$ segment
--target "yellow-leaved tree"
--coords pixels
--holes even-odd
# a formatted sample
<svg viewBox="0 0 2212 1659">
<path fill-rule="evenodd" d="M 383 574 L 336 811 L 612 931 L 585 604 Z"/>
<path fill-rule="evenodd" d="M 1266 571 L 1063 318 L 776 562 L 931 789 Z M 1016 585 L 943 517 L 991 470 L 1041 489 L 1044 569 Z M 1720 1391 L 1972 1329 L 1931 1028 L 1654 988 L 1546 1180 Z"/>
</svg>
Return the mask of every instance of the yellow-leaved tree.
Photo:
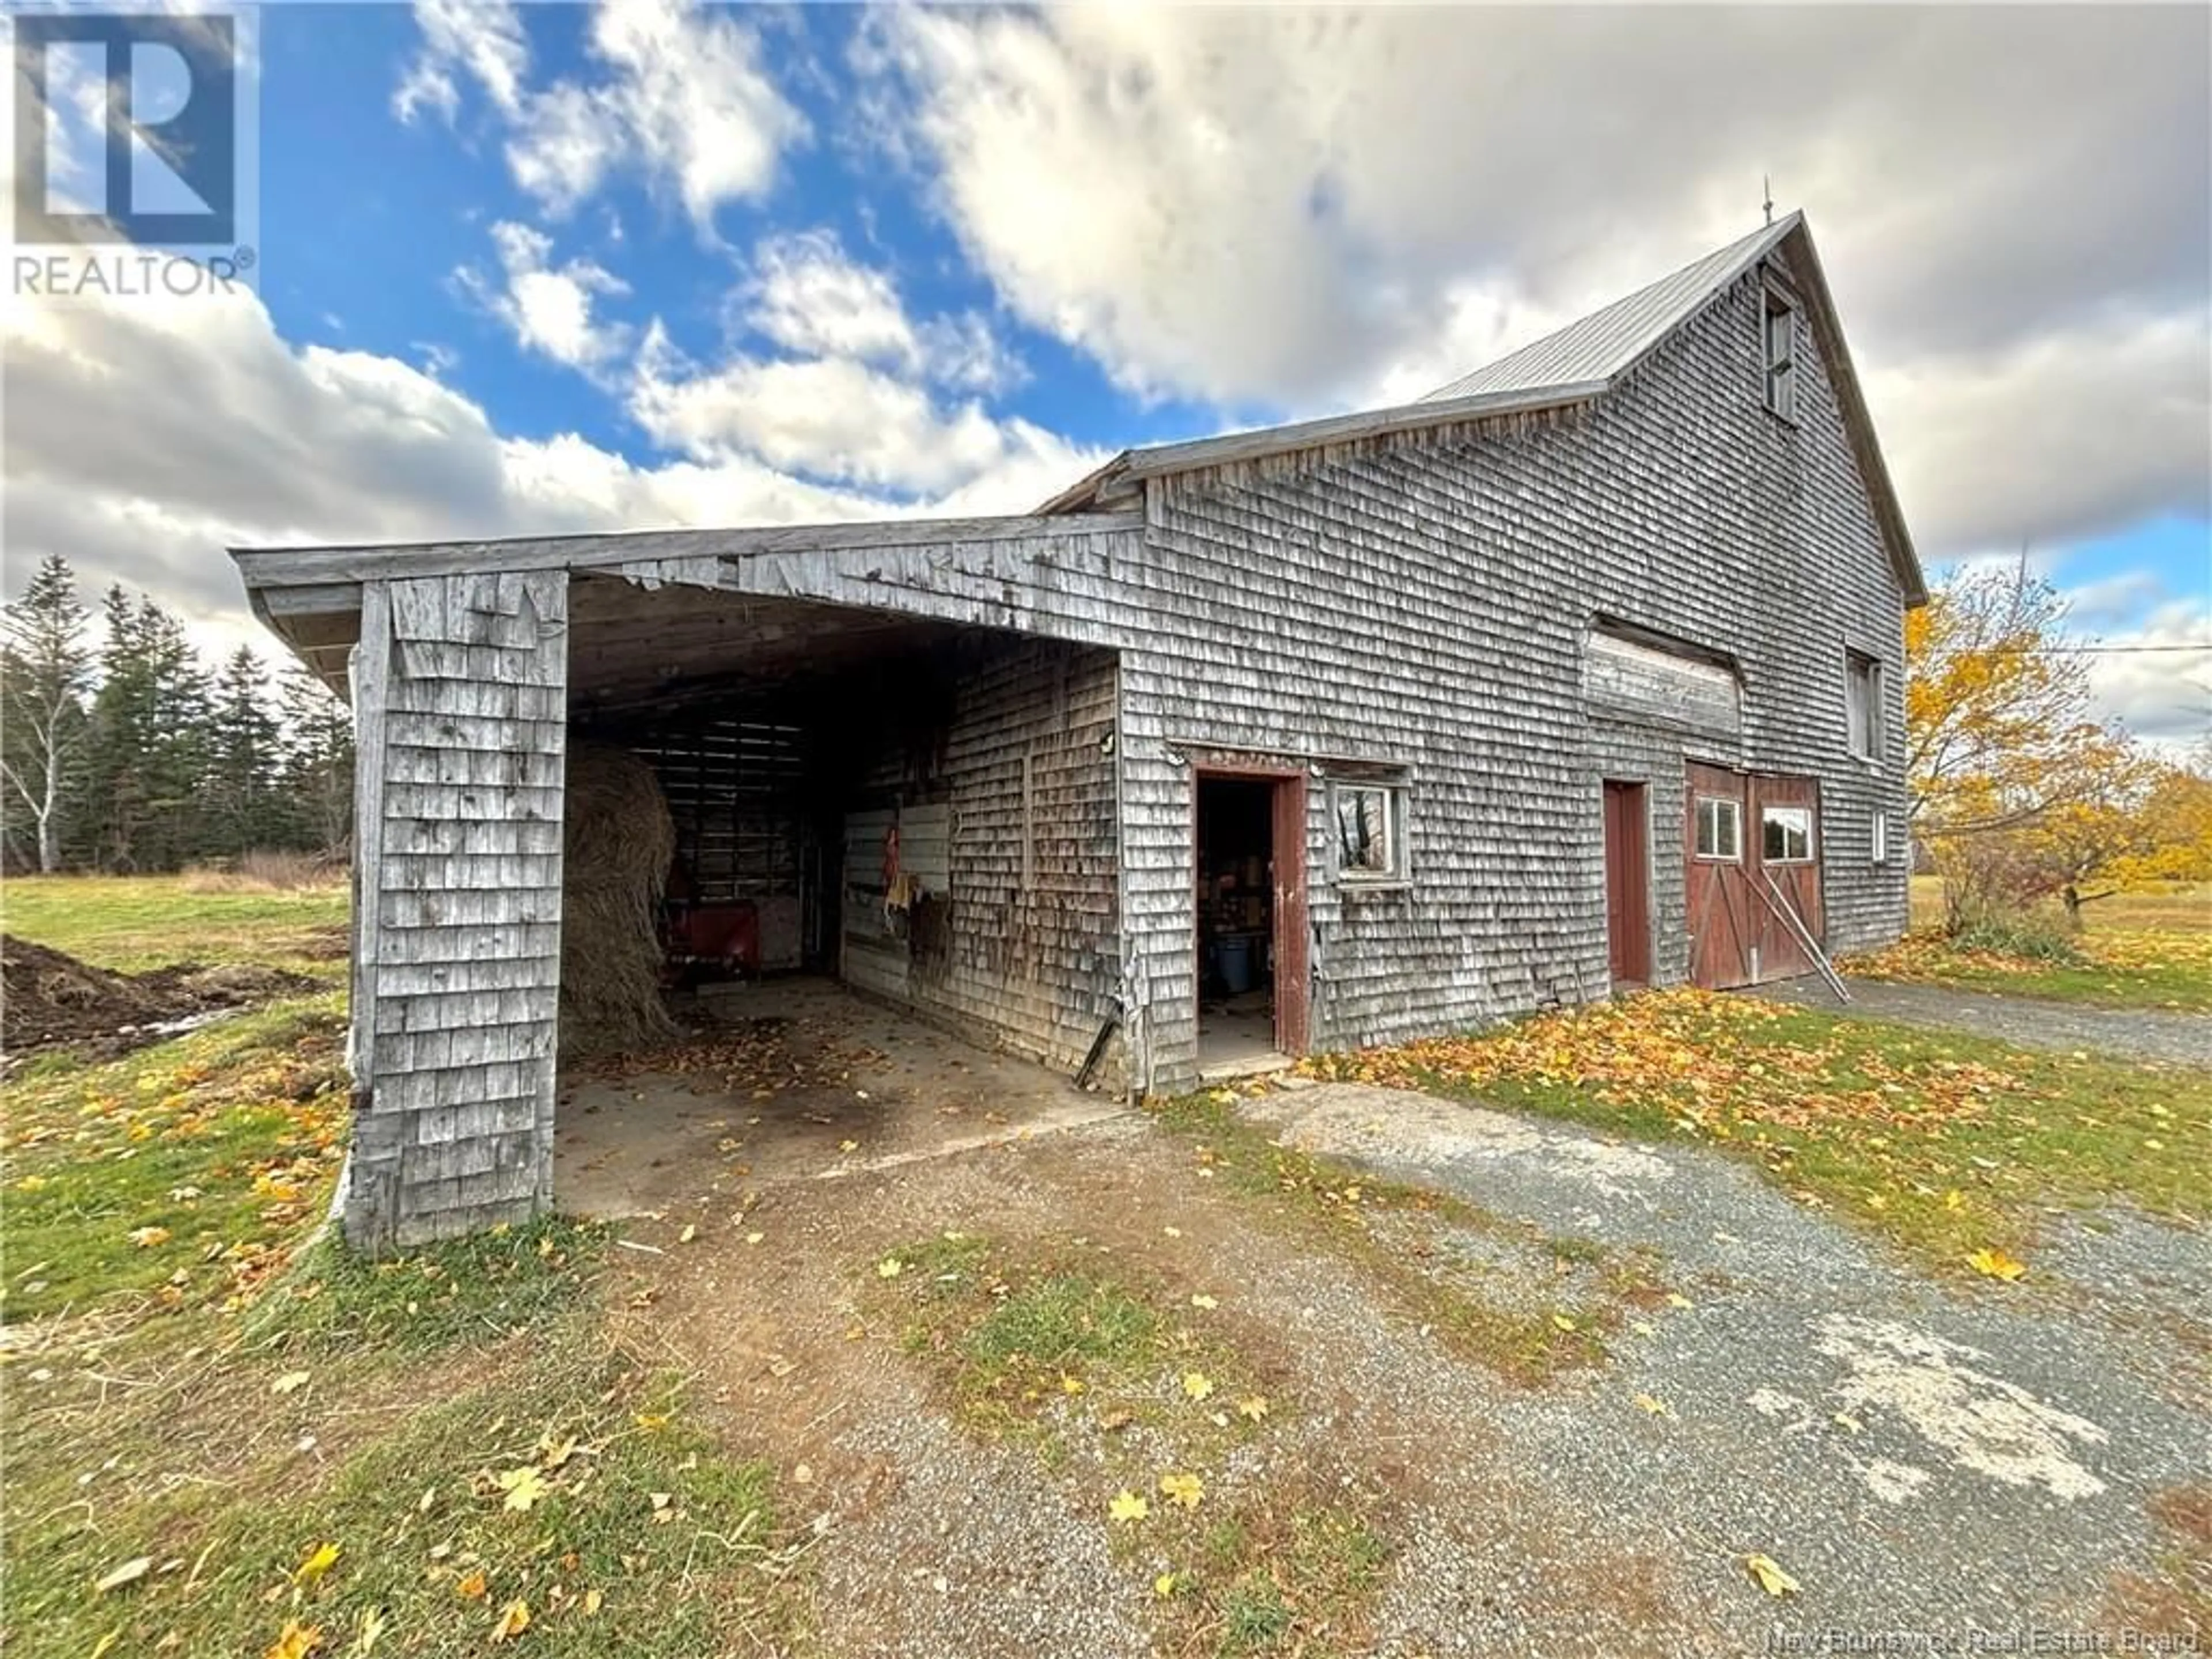
<svg viewBox="0 0 2212 1659">
<path fill-rule="evenodd" d="M 2009 567 L 1957 568 L 1937 586 L 1925 607 L 1907 616 L 1906 736 L 1912 832 L 1944 879 L 1948 923 L 1954 933 L 1980 927 L 2057 896 L 2070 914 L 2102 893 L 2084 893 L 2085 884 L 2145 880 L 2175 837 L 2173 819 L 2154 810 L 2174 787 L 2170 772 L 2120 727 L 2094 719 L 2086 659 L 2064 635 L 2066 601 L 2022 561 Z"/>
</svg>

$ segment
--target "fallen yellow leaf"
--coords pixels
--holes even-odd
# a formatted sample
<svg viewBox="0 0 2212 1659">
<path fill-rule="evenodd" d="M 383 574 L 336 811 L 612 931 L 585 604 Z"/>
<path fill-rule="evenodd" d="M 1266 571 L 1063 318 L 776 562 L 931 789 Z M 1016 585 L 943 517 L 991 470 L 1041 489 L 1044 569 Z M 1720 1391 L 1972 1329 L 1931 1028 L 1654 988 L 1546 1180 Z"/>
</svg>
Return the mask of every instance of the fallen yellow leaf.
<svg viewBox="0 0 2212 1659">
<path fill-rule="evenodd" d="M 1156 1577 L 1154 1586 L 1156 1595 L 1162 1598 L 1172 1597 L 1176 1585 L 1176 1575 L 1170 1572 L 1162 1574 Z"/>
<path fill-rule="evenodd" d="M 1237 1403 L 1237 1410 L 1240 1415 L 1255 1423 L 1267 1416 L 1270 1408 L 1268 1401 L 1262 1396 L 1247 1396 Z"/>
<path fill-rule="evenodd" d="M 488 1580 L 482 1568 L 474 1568 L 456 1582 L 455 1593 L 465 1599 L 481 1601 L 488 1592 Z"/>
<path fill-rule="evenodd" d="M 1204 1374 L 1194 1370 L 1184 1373 L 1182 1379 L 1183 1390 L 1192 1401 L 1204 1401 L 1214 1392 L 1214 1383 Z"/>
<path fill-rule="evenodd" d="M 491 1640 L 497 1643 L 517 1638 L 531 1625 L 531 1613 L 526 1602 L 519 1598 L 507 1603 L 492 1632 Z"/>
<path fill-rule="evenodd" d="M 340 1546 L 335 1542 L 325 1541 L 313 1551 L 295 1571 L 293 1576 L 295 1583 L 303 1587 L 311 1586 L 325 1576 L 339 1558 L 341 1552 Z"/>
<path fill-rule="evenodd" d="M 1110 1501 L 1109 1507 L 1109 1518 L 1117 1522 L 1133 1522 L 1146 1518 L 1149 1507 L 1145 1498 L 1126 1489 L 1117 1493 Z"/>
<path fill-rule="evenodd" d="M 1668 1304 L 1678 1309 L 1690 1309 L 1694 1305 L 1691 1300 L 1679 1292 L 1669 1292 L 1667 1298 Z"/>
<path fill-rule="evenodd" d="M 583 1612 L 588 1616 L 595 1616 L 599 1611 L 604 1602 L 604 1594 L 598 1587 L 586 1589 L 582 1599 Z"/>
<path fill-rule="evenodd" d="M 524 1466 L 499 1473 L 495 1483 L 507 1493 L 502 1508 L 512 1512 L 527 1512 L 544 1493 L 547 1485 L 535 1466 Z"/>
<path fill-rule="evenodd" d="M 1966 1259 L 1968 1264 L 1982 1273 L 2008 1283 L 2020 1279 L 2027 1270 L 2026 1266 L 2000 1249 L 1986 1247 L 1970 1255 Z"/>
<path fill-rule="evenodd" d="M 1745 1565 L 1759 1584 L 1770 1595 L 1777 1597 L 1799 1593 L 1801 1587 L 1797 1581 L 1770 1558 L 1762 1553 L 1752 1553 L 1746 1558 Z"/>
<path fill-rule="evenodd" d="M 1647 1393 L 1639 1393 L 1632 1397 L 1632 1403 L 1644 1411 L 1655 1416 L 1671 1416 L 1671 1408 L 1663 1401 Z"/>
<path fill-rule="evenodd" d="M 129 1235 L 131 1242 L 139 1249 L 151 1249 L 168 1242 L 172 1236 L 169 1229 L 157 1225 L 147 1225 L 131 1231 Z"/>
<path fill-rule="evenodd" d="M 1553 1325 L 1563 1332 L 1573 1332 L 1577 1328 L 1576 1322 L 1572 1318 L 1562 1314 L 1555 1313 L 1551 1316 Z"/>
<path fill-rule="evenodd" d="M 311 1379 L 311 1374 L 306 1371 L 293 1371 L 279 1376 L 271 1385 L 271 1393 L 280 1395 L 287 1395 L 306 1385 Z"/>
<path fill-rule="evenodd" d="M 879 1277 L 887 1279 L 897 1277 L 902 1273 L 904 1265 L 902 1261 L 895 1256 L 884 1258 L 878 1263 L 877 1270 Z"/>
<path fill-rule="evenodd" d="M 1218 1305 L 1216 1298 L 1209 1295 L 1202 1294 L 1194 1294 L 1191 1298 L 1192 1306 L 1203 1310 L 1214 1310 Z"/>
<path fill-rule="evenodd" d="M 696 1224 L 688 1224 L 681 1230 L 678 1243 L 687 1244 L 695 1241 L 697 1236 L 697 1228 Z"/>
<path fill-rule="evenodd" d="M 302 1625 L 298 1620 L 288 1620 L 278 1637 L 267 1651 L 267 1659 L 304 1659 L 322 1646 L 325 1635 L 320 1626 Z"/>
<path fill-rule="evenodd" d="M 1158 1484 L 1160 1492 L 1172 1502 L 1187 1508 L 1195 1508 L 1201 1499 L 1203 1490 L 1202 1481 L 1197 1474 L 1186 1473 L 1170 1473 L 1161 1477 Z"/>
</svg>

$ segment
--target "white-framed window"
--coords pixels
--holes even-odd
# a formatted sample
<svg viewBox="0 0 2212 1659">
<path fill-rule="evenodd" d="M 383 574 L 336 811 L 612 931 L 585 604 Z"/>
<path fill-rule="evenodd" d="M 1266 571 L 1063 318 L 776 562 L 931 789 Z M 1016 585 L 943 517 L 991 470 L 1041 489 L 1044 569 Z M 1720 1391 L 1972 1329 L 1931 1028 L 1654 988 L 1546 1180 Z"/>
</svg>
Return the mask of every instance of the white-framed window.
<svg viewBox="0 0 2212 1659">
<path fill-rule="evenodd" d="M 1794 422 L 1796 416 L 1797 311 L 1794 302 L 1775 289 L 1764 289 L 1762 337 L 1765 376 L 1764 395 L 1765 407 L 1778 416 Z"/>
<path fill-rule="evenodd" d="M 1855 757 L 1868 761 L 1879 760 L 1882 746 L 1881 692 L 1881 668 L 1878 659 L 1854 651 L 1846 651 L 1846 709 L 1849 751 Z"/>
<path fill-rule="evenodd" d="M 1870 863 L 1878 866 L 1887 864 L 1889 859 L 1888 842 L 1889 815 L 1884 811 L 1876 811 L 1872 814 L 1870 824 Z"/>
<path fill-rule="evenodd" d="M 1762 830 L 1761 860 L 1768 864 L 1809 862 L 1813 856 L 1813 812 L 1808 806 L 1767 805 L 1761 808 Z"/>
<path fill-rule="evenodd" d="M 1731 798 L 1699 796 L 1695 800 L 1695 856 L 1701 860 L 1741 862 L 1742 848 L 1742 804 Z"/>
<path fill-rule="evenodd" d="M 1337 780 L 1329 784 L 1330 817 L 1339 877 L 1346 882 L 1394 883 L 1408 879 L 1405 830 L 1407 790 L 1401 784 Z"/>
</svg>

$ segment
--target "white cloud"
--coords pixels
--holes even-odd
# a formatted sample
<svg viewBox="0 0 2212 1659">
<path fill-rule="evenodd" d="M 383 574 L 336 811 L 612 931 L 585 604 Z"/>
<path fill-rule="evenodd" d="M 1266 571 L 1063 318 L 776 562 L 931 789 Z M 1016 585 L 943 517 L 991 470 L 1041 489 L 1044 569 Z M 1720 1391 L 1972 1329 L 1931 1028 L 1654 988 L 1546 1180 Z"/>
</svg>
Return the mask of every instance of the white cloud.
<svg viewBox="0 0 2212 1659">
<path fill-rule="evenodd" d="M 477 82 L 497 110 L 511 116 L 519 110 L 529 64 L 529 50 L 518 13 L 506 0 L 415 0 L 414 16 L 424 39 L 392 98 L 393 111 L 403 122 L 411 122 L 426 107 L 450 123 L 458 114 L 460 95 L 457 75 L 465 73 Z"/>
<path fill-rule="evenodd" d="M 2133 732 L 2172 750 L 2185 750 L 2212 736 L 2212 606 L 2202 599 L 2169 602 L 2151 611 L 2136 628 L 2100 635 L 2100 651 L 2089 658 L 2089 680 L 2099 714 L 2120 720 Z"/>
<path fill-rule="evenodd" d="M 592 371 L 627 348 L 631 332 L 624 325 L 605 323 L 594 318 L 595 298 L 627 295 L 629 286 L 589 258 L 576 258 L 554 267 L 550 239 L 533 228 L 503 221 L 491 227 L 502 273 L 497 282 L 471 267 L 455 273 L 462 287 L 513 330 L 520 344 L 570 368 Z"/>
<path fill-rule="evenodd" d="M 975 400 L 942 407 L 926 389 L 852 357 L 769 362 L 739 356 L 708 370 L 681 362 L 658 333 L 648 341 L 629 399 L 632 416 L 657 443 L 709 462 L 748 456 L 777 470 L 902 495 L 940 495 L 1020 477 L 1073 480 L 1097 459 L 1024 421 L 996 421 Z M 1037 500 L 1058 487 L 1048 482 Z"/>
<path fill-rule="evenodd" d="M 913 321 L 889 272 L 853 262 L 830 232 L 818 230 L 769 238 L 756 252 L 745 315 L 747 324 L 785 350 L 801 356 L 840 359 L 873 365 L 913 378 L 975 392 L 1000 392 L 1020 380 L 1021 368 L 996 340 L 986 319 L 973 312 Z"/>
<path fill-rule="evenodd" d="M 980 441 L 969 453 L 976 466 L 1003 459 L 1002 471 L 939 463 L 933 471 L 948 487 L 895 501 L 794 476 L 727 444 L 704 444 L 697 458 L 641 464 L 569 434 L 538 442 L 503 435 L 477 403 L 413 366 L 374 354 L 286 343 L 257 297 L 241 291 L 224 299 L 30 301 L 10 311 L 3 336 L 10 413 L 4 459 L 4 535 L 11 573 L 58 552 L 95 589 L 117 580 L 147 591 L 229 641 L 250 636 L 228 545 L 434 539 L 692 524 L 735 524 L 1024 509 L 1099 459 L 1045 442 Z"/>
<path fill-rule="evenodd" d="M 2113 319 L 2069 329 L 2056 325 L 2044 337 L 1991 356 L 1934 356 L 1867 374 L 1868 394 L 1914 534 L 1929 557 L 1966 550 L 2051 547 L 2107 532 L 2157 512 L 2212 515 L 2212 331 L 2202 311 L 2192 316 Z"/>
<path fill-rule="evenodd" d="M 2206 510 L 2206 270 L 2212 267 L 2212 24 L 2201 9 L 1759 9 L 1728 12 L 1393 7 L 1342 11 L 1069 7 L 1029 12 L 904 8 L 872 19 L 854 53 L 867 91 L 860 104 L 886 155 L 910 167 L 974 264 L 1020 319 L 1094 358 L 1125 389 L 1293 415 L 1415 396 L 1753 228 L 1764 172 L 1784 205 L 1808 209 L 1918 541 L 1936 558 L 2003 538 L 2093 535 L 2155 512 Z"/>
<path fill-rule="evenodd" d="M 515 180 L 551 213 L 568 213 L 616 170 L 634 166 L 653 184 L 671 188 L 698 231 L 711 237 L 714 212 L 726 203 L 759 198 L 774 184 L 783 150 L 807 137 L 807 123 L 762 68 L 757 30 L 729 12 L 703 12 L 684 0 L 605 0 L 594 15 L 589 45 L 607 73 L 591 84 L 565 80 L 523 103 L 507 154 Z"/>
</svg>

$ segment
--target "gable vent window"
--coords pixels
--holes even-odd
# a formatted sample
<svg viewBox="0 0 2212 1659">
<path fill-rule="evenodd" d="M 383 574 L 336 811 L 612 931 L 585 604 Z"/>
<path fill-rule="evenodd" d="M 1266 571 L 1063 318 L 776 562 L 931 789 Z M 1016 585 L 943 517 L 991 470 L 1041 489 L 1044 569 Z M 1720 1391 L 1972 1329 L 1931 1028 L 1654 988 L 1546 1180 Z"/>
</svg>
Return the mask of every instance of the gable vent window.
<svg viewBox="0 0 2212 1659">
<path fill-rule="evenodd" d="M 1856 652 L 1846 652 L 1846 702 L 1848 747 L 1852 757 L 1872 762 L 1880 757 L 1881 748 L 1881 666 L 1877 659 Z"/>
<path fill-rule="evenodd" d="M 1771 289 L 1765 290 L 1763 320 L 1765 408 L 1786 421 L 1795 422 L 1796 412 L 1796 308 L 1786 297 Z"/>
</svg>

